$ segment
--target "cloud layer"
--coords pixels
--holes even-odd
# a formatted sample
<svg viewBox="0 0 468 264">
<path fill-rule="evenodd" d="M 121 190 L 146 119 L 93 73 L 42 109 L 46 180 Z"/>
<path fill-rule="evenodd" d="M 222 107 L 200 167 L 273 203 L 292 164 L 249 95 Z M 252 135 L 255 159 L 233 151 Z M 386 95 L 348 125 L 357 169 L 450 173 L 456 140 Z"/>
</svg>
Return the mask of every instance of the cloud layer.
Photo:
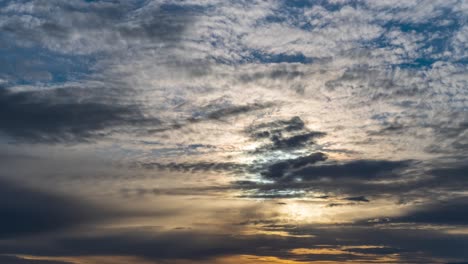
<svg viewBox="0 0 468 264">
<path fill-rule="evenodd" d="M 406 1 L 329 0 L 311 1 L 221 1 L 217 0 L 99 1 L 13 0 L 0 2 L 0 261 L 7 263 L 257 263 L 463 263 L 467 261 L 468 226 L 466 208 L 468 125 L 467 4 L 464 0 Z"/>
</svg>

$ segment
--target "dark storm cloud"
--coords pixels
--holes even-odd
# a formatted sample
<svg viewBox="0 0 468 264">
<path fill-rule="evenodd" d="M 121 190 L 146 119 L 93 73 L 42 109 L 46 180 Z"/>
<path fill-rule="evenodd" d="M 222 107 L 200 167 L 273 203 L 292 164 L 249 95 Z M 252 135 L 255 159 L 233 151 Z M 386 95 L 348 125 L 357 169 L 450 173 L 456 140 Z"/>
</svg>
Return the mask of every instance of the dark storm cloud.
<svg viewBox="0 0 468 264">
<path fill-rule="evenodd" d="M 86 92 L 77 88 L 76 94 L 63 93 L 63 91 L 11 92 L 4 89 L 0 89 L 0 131 L 16 139 L 32 142 L 63 142 L 84 141 L 96 136 L 101 136 L 105 134 L 104 129 L 117 126 L 124 126 L 137 124 L 144 125 L 159 125 L 158 119 L 146 119 L 138 108 L 134 106 L 113 104 L 103 102 L 86 100 L 86 98 L 81 102 L 78 97 L 80 92 Z M 74 88 L 66 88 L 73 90 Z"/>
<path fill-rule="evenodd" d="M 98 209 L 92 205 L 84 203 L 72 198 L 60 195 L 48 193 L 26 187 L 20 186 L 14 183 L 0 179 L 0 238 L 12 238 L 25 235 L 55 231 L 63 229 L 76 227 L 84 224 L 103 220 L 109 216 L 107 210 Z"/>
</svg>

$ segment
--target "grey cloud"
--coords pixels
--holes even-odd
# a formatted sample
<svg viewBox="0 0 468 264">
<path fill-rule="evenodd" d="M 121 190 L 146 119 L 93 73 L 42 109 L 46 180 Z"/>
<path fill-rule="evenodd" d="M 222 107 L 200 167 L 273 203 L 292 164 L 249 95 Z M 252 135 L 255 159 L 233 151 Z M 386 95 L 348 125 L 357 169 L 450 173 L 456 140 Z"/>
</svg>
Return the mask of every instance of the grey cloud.
<svg viewBox="0 0 468 264">
<path fill-rule="evenodd" d="M 305 180 L 317 179 L 322 177 L 334 179 L 348 178 L 358 180 L 375 180 L 384 177 L 386 178 L 391 177 L 399 177 L 398 171 L 406 168 L 410 165 L 410 161 L 398 161 L 376 160 L 358 160 L 340 164 L 314 166 L 309 166 L 295 172 L 295 175 L 301 177 Z"/>
<path fill-rule="evenodd" d="M 459 190 L 465 188 L 468 184 L 468 180 L 467 175 L 468 169 L 464 162 L 455 162 L 457 163 L 441 164 L 435 164 L 429 169 L 425 173 L 429 176 L 422 179 L 418 182 L 412 187 L 421 189 L 423 188 L 433 190 L 442 190 L 448 192 Z"/>
<path fill-rule="evenodd" d="M 313 139 L 319 138 L 325 136 L 326 133 L 315 131 L 309 131 L 300 117 L 296 116 L 286 120 L 277 120 L 272 122 L 268 122 L 250 126 L 245 130 L 248 135 L 255 140 L 269 139 L 270 143 L 266 145 L 259 147 L 256 152 L 275 150 L 282 150 L 286 151 L 305 147 L 314 144 Z"/>
<path fill-rule="evenodd" d="M 243 198 L 267 199 L 310 198 L 317 193 L 324 193 L 329 206 L 368 206 L 367 202 L 383 199 L 412 206 L 413 210 L 391 222 L 282 227 L 271 224 L 269 231 L 283 231 L 293 235 L 314 235 L 307 238 L 289 238 L 233 235 L 228 227 L 223 235 L 183 232 L 151 232 L 130 228 L 118 234 L 109 228 L 87 235 L 67 235 L 55 240 L 47 236 L 34 240 L 0 239 L 0 252 L 11 254 L 66 255 L 135 255 L 154 260 L 187 258 L 209 263 L 212 256 L 243 254 L 271 255 L 306 262 L 337 260 L 343 262 L 373 262 L 357 254 L 393 254 L 403 263 L 464 262 L 468 259 L 466 235 L 447 234 L 435 229 L 440 225 L 467 226 L 465 197 L 454 198 L 466 190 L 467 184 L 465 99 L 466 71 L 462 58 L 465 37 L 466 7 L 462 1 L 440 1 L 428 4 L 421 1 L 299 1 L 259 2 L 211 1 L 204 7 L 193 5 L 191 1 L 123 1 L 81 1 L 39 0 L 0 2 L 0 44 L 32 47 L 23 51 L 25 61 L 31 57 L 26 53 L 47 50 L 49 58 L 57 53 L 75 55 L 91 54 L 98 61 L 97 70 L 106 68 L 106 82 L 122 76 L 162 98 L 155 101 L 144 93 L 141 98 L 156 112 L 182 118 L 161 121 L 147 116 L 145 110 L 118 95 L 85 95 L 81 93 L 57 94 L 70 89 L 53 92 L 0 92 L 0 132 L 19 141 L 40 142 L 58 142 L 87 141 L 123 129 L 154 131 L 170 131 L 194 124 L 193 134 L 174 139 L 186 142 L 203 135 L 199 122 L 209 122 L 220 127 L 239 116 L 263 114 L 269 103 L 190 105 L 206 97 L 214 97 L 230 88 L 228 94 L 248 89 L 256 97 L 284 96 L 280 91 L 265 88 L 290 86 L 304 92 L 303 96 L 284 94 L 286 101 L 299 103 L 291 109 L 276 109 L 274 116 L 303 112 L 323 118 L 318 125 L 329 128 L 344 119 L 342 130 L 329 146 L 348 148 L 358 137 L 379 136 L 374 146 L 356 146 L 361 152 L 340 152 L 347 158 L 337 160 L 316 151 L 326 149 L 314 141 L 325 134 L 309 130 L 300 116 L 247 127 L 245 135 L 263 145 L 256 151 L 240 154 L 258 156 L 253 165 L 225 162 L 195 161 L 186 156 L 172 163 L 140 163 L 142 168 L 197 173 L 197 180 L 204 181 L 207 173 L 229 172 L 259 181 L 237 181 L 230 185 L 193 188 L 133 188 L 133 182 L 121 190 L 124 195 L 238 195 Z M 95 212 L 94 207 L 72 199 L 0 182 L 0 225 L 0 235 L 15 237 L 70 228 L 107 218 L 108 213 Z M 0 73 L 0 82 L 55 82 L 57 73 L 39 64 Z M 311 254 L 300 256 L 289 253 L 292 248 L 320 248 L 321 244 L 337 250 L 344 244 L 357 247 L 340 256 Z M 366 115 L 380 110 L 402 117 L 393 121 L 372 119 L 381 125 L 374 131 L 359 131 L 360 122 L 368 123 Z M 137 158 L 151 146 L 141 147 L 135 144 L 131 150 L 125 149 L 125 158 Z M 191 86 L 209 86 L 200 97 L 184 88 Z M 170 106 L 182 101 L 191 106 L 173 113 Z M 44 209 L 52 219 L 35 210 L 43 202 L 49 204 Z M 425 159 L 429 154 L 437 155 L 437 159 L 418 162 L 406 158 Z M 433 143 L 426 153 L 418 153 L 418 147 Z M 12 158 L 6 153 L 4 166 L 13 166 Z M 63 66 L 65 57 L 47 62 Z M 382 245 L 386 247 L 363 249 L 358 245 Z M 457 64 L 435 67 L 439 63 L 458 60 Z M 452 27 L 437 26 L 448 22 L 458 24 Z M 7 9 L 10 2 L 22 10 Z M 446 163 L 440 163 L 438 158 L 444 154 Z M 24 3 L 32 4 L 32 11 L 28 11 Z M 172 142 L 177 134 L 163 139 Z M 33 224 L 22 222 L 26 217 L 32 220 Z M 294 67 L 302 61 L 311 64 Z M 431 201 L 427 204 L 417 204 L 420 200 Z M 11 257 L 3 262 L 20 261 Z M 274 63 L 274 59 L 292 63 Z M 330 60 L 317 61 L 314 56 Z M 253 61 L 259 65 L 247 65 Z"/>
<path fill-rule="evenodd" d="M 435 165 L 437 162 L 425 163 L 409 160 L 392 161 L 388 160 L 358 160 L 343 162 L 326 161 L 327 155 L 320 152 L 290 159 L 273 161 L 259 161 L 251 165 L 235 163 L 212 162 L 180 163 L 152 163 L 140 164 L 143 168 L 154 169 L 164 169 L 176 171 L 197 173 L 204 172 L 226 172 L 244 176 L 256 174 L 268 180 L 274 180 L 274 183 L 261 183 L 253 181 L 233 181 L 230 186 L 223 186 L 224 190 L 241 190 L 245 193 L 240 196 L 246 198 L 281 198 L 304 197 L 311 191 L 316 191 L 348 197 L 349 201 L 360 202 L 367 202 L 369 196 L 381 197 L 386 195 L 401 201 L 408 201 L 429 195 L 434 191 L 455 190 L 465 185 L 464 176 L 466 170 L 465 166 L 459 164 Z M 251 126 L 245 130 L 255 139 L 262 140 L 263 138 L 259 133 L 273 131 L 278 130 L 282 133 L 292 133 L 303 132 L 305 126 L 300 118 L 296 117 L 289 120 L 279 120 Z M 214 189 L 209 191 L 193 192 L 187 192 L 191 194 L 204 193 L 212 195 L 218 195 L 219 190 Z M 180 194 L 181 191 L 159 190 L 154 194 Z M 333 181 L 323 181 L 324 177 Z"/>
<path fill-rule="evenodd" d="M 246 255 L 273 256 L 293 260 L 303 261 L 362 260 L 362 256 L 351 254 L 361 252 L 359 246 L 364 245 L 386 246 L 382 248 L 370 249 L 365 253 L 383 255 L 398 253 L 401 260 L 407 263 L 427 263 L 433 258 L 448 258 L 461 261 L 468 257 L 464 249 L 467 241 L 466 237 L 443 234 L 436 231 L 411 229 L 379 229 L 374 227 L 355 225 L 329 225 L 297 226 L 279 225 L 262 221 L 256 222 L 252 220 L 248 223 L 257 223 L 259 227 L 266 223 L 266 230 L 284 231 L 297 236 L 314 234 L 314 237 L 285 237 L 254 235 L 246 236 L 219 235 L 179 230 L 157 233 L 150 235 L 145 230 L 135 229 L 130 232 L 108 230 L 108 234 L 98 234 L 82 236 L 78 235 L 61 237 L 34 242 L 30 241 L 19 246 L 11 242 L 0 242 L 0 252 L 13 252 L 17 254 L 56 256 L 75 256 L 84 255 L 91 256 L 114 255 L 124 255 L 137 256 L 151 260 L 169 260 L 182 259 L 201 260 L 208 262 L 214 257 L 232 255 Z M 319 254 L 297 255 L 291 254 L 290 250 L 297 248 L 318 248 L 341 249 L 348 245 L 350 254 L 334 255 Z"/>
<path fill-rule="evenodd" d="M 326 205 L 328 206 L 326 207 L 334 207 L 345 206 L 349 206 L 356 205 L 356 203 L 331 203 Z"/>
<path fill-rule="evenodd" d="M 189 24 L 193 22 L 194 17 L 181 11 L 175 12 L 168 11 L 166 12 L 158 10 L 151 15 L 149 21 L 141 21 L 135 26 L 121 26 L 118 30 L 120 36 L 130 41 L 137 39 L 147 39 L 155 41 L 159 41 L 169 43 L 175 43 L 180 39 L 181 35 L 185 30 Z"/>
<path fill-rule="evenodd" d="M 464 208 L 468 207 L 468 202 L 466 197 L 462 197 L 460 198 L 444 201 L 435 202 L 427 205 L 422 205 L 411 212 L 404 216 L 392 219 L 393 222 L 425 223 L 435 224 L 450 225 L 468 225 L 468 212 Z"/>
<path fill-rule="evenodd" d="M 4 264 L 72 264 L 69 262 L 56 261 L 46 260 L 41 260 L 33 259 L 21 258 L 16 256 L 4 255 L 0 255 L 0 262 Z"/>
<path fill-rule="evenodd" d="M 447 178 L 451 179 L 458 178 L 463 178 L 468 177 L 468 165 L 460 164 L 455 164 L 450 167 L 440 168 L 435 168 L 430 171 L 431 174 L 438 177 L 443 178 Z"/>
<path fill-rule="evenodd" d="M 269 108 L 275 106 L 276 104 L 272 102 L 268 102 L 264 103 L 256 103 L 241 105 L 230 105 L 226 106 L 215 103 L 211 103 L 192 111 L 196 111 L 191 117 L 180 120 L 167 122 L 170 123 L 155 129 L 151 129 L 147 132 L 153 133 L 164 132 L 166 131 L 177 130 L 193 124 L 204 122 L 215 121 L 227 121 L 227 119 L 254 112 Z"/>
<path fill-rule="evenodd" d="M 468 259 L 467 253 L 463 250 L 466 246 L 467 240 L 465 235 L 453 235 L 445 234 L 437 230 L 421 229 L 415 229 L 414 227 L 386 228 L 379 228 L 375 226 L 365 226 L 357 224 L 350 224 L 348 225 L 339 225 L 332 228 L 326 225 L 322 227 L 314 226 L 305 226 L 295 228 L 296 234 L 313 234 L 319 237 L 318 241 L 327 245 L 334 245 L 339 244 L 348 246 L 353 252 L 358 252 L 358 249 L 352 249 L 353 246 L 364 245 L 373 245 L 384 246 L 399 252 L 400 261 L 404 263 L 431 263 L 436 258 L 454 259 L 461 261 Z M 381 253 L 384 253 L 384 248 Z"/>
<path fill-rule="evenodd" d="M 246 252 L 253 252 L 259 248 L 261 242 L 268 241 L 260 238 L 259 241 L 251 240 L 251 247 L 246 247 L 243 240 L 237 239 L 232 236 L 198 233 L 179 230 L 151 235 L 141 230 L 134 229 L 132 233 L 120 232 L 106 234 L 102 235 L 82 236 L 73 236 L 56 239 L 52 241 L 39 243 L 33 243 L 25 244 L 21 247 L 14 245 L 3 244 L 0 252 L 16 252 L 19 254 L 24 254 L 58 256 L 75 256 L 84 255 L 91 256 L 114 255 L 122 255 L 137 256 L 151 260 L 167 260 L 182 259 L 203 260 L 207 261 L 213 257 Z"/>
<path fill-rule="evenodd" d="M 364 196 L 357 196 L 353 197 L 347 197 L 343 199 L 346 200 L 351 201 L 362 202 L 370 202 L 370 200 L 369 200 Z"/>
<path fill-rule="evenodd" d="M 195 172 L 209 172 L 207 171 L 218 172 L 224 171 L 231 172 L 236 172 L 240 173 L 248 169 L 249 166 L 242 164 L 225 162 L 221 163 L 217 162 L 209 162 L 187 163 L 174 163 L 176 162 L 168 163 L 158 163 L 154 162 L 152 163 L 142 163 L 138 165 L 146 169 L 155 169 L 176 171 L 197 173 Z"/>
<path fill-rule="evenodd" d="M 71 228 L 86 224 L 93 223 L 105 220 L 111 214 L 109 211 L 101 209 L 73 198 L 55 194 L 48 193 L 27 187 L 20 186 L 14 183 L 0 179 L 0 238 L 16 237 L 40 233 L 57 231 L 63 229 Z"/>
<path fill-rule="evenodd" d="M 0 90 L 0 118 L 2 121 L 0 125 L 0 131 L 16 139 L 32 142 L 62 142 L 85 141 L 100 136 L 105 135 L 105 129 L 111 127 L 133 125 L 133 124 L 148 125 L 160 125 L 159 119 L 151 118 L 146 118 L 143 114 L 136 106 L 102 102 L 86 100 L 80 101 L 79 92 L 87 92 L 76 88 L 76 94 L 60 94 L 64 91 L 11 92 L 4 89 Z M 73 90 L 74 88 L 66 88 Z"/>
<path fill-rule="evenodd" d="M 302 147 L 306 146 L 311 140 L 325 135 L 325 133 L 321 132 L 307 132 L 309 133 L 300 134 L 285 138 L 279 135 L 275 135 L 270 138 L 273 143 L 272 149 L 286 149 Z"/>
<path fill-rule="evenodd" d="M 369 136 L 394 136 L 403 134 L 407 132 L 408 132 L 409 127 L 399 123 L 389 123 L 391 124 L 385 123 L 380 130 L 374 131 L 368 131 Z"/>
<path fill-rule="evenodd" d="M 372 254 L 382 255 L 399 254 L 400 254 L 406 251 L 405 250 L 400 248 L 385 247 L 381 247 L 377 246 L 378 247 L 361 248 L 355 247 L 356 248 L 351 247 L 346 249 L 346 251 L 353 252 L 353 253 Z"/>
<path fill-rule="evenodd" d="M 306 196 L 306 193 L 302 192 L 296 192 L 288 193 L 287 189 L 285 192 L 274 190 L 276 191 L 266 192 L 267 191 L 259 192 L 247 193 L 242 195 L 236 196 L 240 198 L 257 199 L 283 199 L 300 198 Z"/>
<path fill-rule="evenodd" d="M 142 41 L 148 44 L 177 43 L 181 35 L 196 17 L 188 10 L 167 8 L 163 5 L 157 7 L 145 6 L 136 6 L 132 3 L 103 2 L 55 1 L 37 1 L 31 3 L 34 7 L 34 13 L 30 14 L 35 22 L 31 23 L 31 17 L 18 15 L 4 16 L 5 22 L 1 27 L 3 33 L 12 37 L 20 45 L 25 44 L 34 46 L 38 44 L 55 52 L 69 52 L 79 54 L 87 54 L 102 51 L 106 52 L 126 48 L 135 44 L 140 45 Z"/>
<path fill-rule="evenodd" d="M 230 117 L 248 113 L 269 108 L 275 105 L 274 103 L 252 103 L 254 104 L 240 105 L 234 105 L 226 107 L 221 107 L 215 110 L 208 110 L 211 108 L 217 106 L 215 105 L 211 106 L 211 105 L 204 107 L 208 111 L 204 111 L 204 109 L 201 109 L 200 117 L 195 117 L 188 120 L 192 122 L 197 122 L 205 119 L 212 120 L 217 120 Z"/>
<path fill-rule="evenodd" d="M 323 161 L 327 159 L 327 157 L 324 153 L 318 152 L 319 153 L 314 153 L 307 156 L 297 157 L 299 158 L 285 160 L 276 162 L 267 166 L 265 171 L 260 174 L 266 178 L 279 180 L 282 178 L 292 173 L 299 168 L 314 164 L 318 162 Z"/>
<path fill-rule="evenodd" d="M 226 162 L 222 163 L 218 162 L 177 163 L 159 163 L 155 162 L 149 163 L 137 163 L 135 166 L 147 169 L 154 169 L 175 171 L 192 173 L 207 172 L 226 172 L 241 175 L 251 173 L 258 173 L 264 177 L 269 179 L 273 179 L 278 181 L 283 180 L 288 181 L 290 175 L 294 175 L 294 171 L 307 166 L 321 161 L 325 161 L 327 157 L 324 153 L 318 152 L 308 155 L 286 160 L 263 164 L 256 164 L 250 165 L 238 163 L 232 163 Z M 238 182 L 234 182 L 230 188 L 238 189 L 239 188 L 256 188 L 256 183 L 248 181 L 242 181 Z M 271 196 L 273 194 L 264 194 L 267 196 Z"/>
<path fill-rule="evenodd" d="M 286 120 L 278 120 L 271 122 L 267 122 L 255 125 L 249 126 L 246 130 L 247 133 L 254 138 L 262 138 L 270 136 L 272 134 L 277 134 L 283 131 L 287 132 L 298 131 L 305 129 L 305 124 L 299 116 L 295 116 L 290 119 Z"/>
<path fill-rule="evenodd" d="M 242 74 L 239 78 L 240 81 L 246 83 L 253 82 L 264 79 L 267 80 L 278 80 L 276 79 L 286 80 L 290 81 L 294 79 L 300 78 L 305 76 L 305 73 L 296 69 L 292 68 L 292 69 L 289 68 L 284 66 L 271 71 L 261 72 L 256 72 L 252 74 Z"/>
<path fill-rule="evenodd" d="M 288 163 L 295 163 L 294 159 L 266 164 L 252 168 L 251 171 L 259 174 L 266 179 L 275 181 L 268 183 L 263 183 L 251 181 L 240 181 L 231 183 L 234 188 L 240 188 L 250 195 L 256 194 L 269 196 L 273 193 L 294 193 L 297 197 L 306 196 L 311 192 L 319 192 L 328 194 L 317 198 L 327 199 L 336 195 L 359 202 L 366 202 L 368 196 L 383 197 L 393 197 L 395 201 L 402 200 L 408 201 L 429 195 L 432 191 L 456 189 L 464 185 L 449 179 L 438 180 L 432 177 L 419 174 L 413 175 L 415 169 L 421 165 L 410 161 L 360 160 L 331 165 L 323 159 L 322 153 L 311 154 L 314 159 L 307 164 L 308 156 L 297 158 L 306 162 L 295 168 Z"/>
<path fill-rule="evenodd" d="M 121 194 L 125 197 L 142 197 L 148 195 L 164 195 L 187 196 L 224 196 L 226 191 L 233 190 L 232 186 L 227 185 L 225 186 L 215 186 L 184 188 L 185 187 L 175 188 L 169 188 L 165 189 L 161 188 L 136 188 L 132 189 L 128 188 L 124 188 L 120 190 Z"/>
</svg>

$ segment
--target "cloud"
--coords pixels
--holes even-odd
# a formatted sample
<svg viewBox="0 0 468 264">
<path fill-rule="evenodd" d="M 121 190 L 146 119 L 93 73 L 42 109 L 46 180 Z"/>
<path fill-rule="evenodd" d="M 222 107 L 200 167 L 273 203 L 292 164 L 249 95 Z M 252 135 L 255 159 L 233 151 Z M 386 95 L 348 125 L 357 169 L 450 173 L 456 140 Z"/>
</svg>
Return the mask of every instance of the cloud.
<svg viewBox="0 0 468 264">
<path fill-rule="evenodd" d="M 30 246 L 29 250 L 19 249 L 19 250 L 12 246 L 1 249 L 0 252 L 7 250 L 23 252 L 30 252 L 27 254 L 38 255 L 61 256 L 74 255 L 101 256 L 105 255 L 136 256 L 152 260 L 175 260 L 180 259 L 203 260 L 209 260 L 213 257 L 246 252 L 252 252 L 253 248 L 258 248 L 260 241 L 251 240 L 252 244 L 251 247 L 247 247 L 238 239 L 226 235 L 206 234 L 181 230 L 153 235 L 146 234 L 141 230 L 136 229 L 131 233 L 119 232 L 111 233 L 104 235 L 80 236 L 75 236 L 60 238 L 54 241 L 49 241 L 57 246 L 50 247 L 50 244 L 44 247 L 45 243 L 41 245 L 37 244 Z"/>
<path fill-rule="evenodd" d="M 18 257 L 16 256 L 0 255 L 0 261 L 5 264 L 72 264 L 69 262 L 56 261 L 48 260 L 44 260 L 30 259 Z"/>
<path fill-rule="evenodd" d="M 82 225 L 102 221 L 109 217 L 112 213 L 110 211 L 102 209 L 86 203 L 74 198 L 33 189 L 28 187 L 24 187 L 8 181 L 0 179 L 0 238 L 16 238 L 22 236 L 57 231 L 70 228 L 74 228 Z"/>
<path fill-rule="evenodd" d="M 184 128 L 191 125 L 199 123 L 213 121 L 228 122 L 228 118 L 234 118 L 249 114 L 266 109 L 271 108 L 277 104 L 271 102 L 259 103 L 255 103 L 243 105 L 232 105 L 228 103 L 221 99 L 221 104 L 215 100 L 214 102 L 210 102 L 209 104 L 192 110 L 193 111 L 192 116 L 181 120 L 177 120 L 165 122 L 170 124 L 163 124 L 165 125 L 155 129 L 149 129 L 148 132 L 151 133 L 155 133 L 169 131 L 173 131 Z"/>
<path fill-rule="evenodd" d="M 369 200 L 364 196 L 357 196 L 353 197 L 347 197 L 343 199 L 346 200 L 351 201 L 362 202 L 370 202 L 370 200 Z"/>
<path fill-rule="evenodd" d="M 272 164 L 266 166 L 266 170 L 261 173 L 263 177 L 270 179 L 280 180 L 284 177 L 288 176 L 296 170 L 316 163 L 322 161 L 326 161 L 327 157 L 324 153 L 318 152 L 319 153 L 314 153 L 307 156 L 304 156 L 292 159 L 285 160 L 276 162 Z"/>
<path fill-rule="evenodd" d="M 454 164 L 456 165 L 452 165 L 452 167 L 439 168 L 435 168 L 430 171 L 431 174 L 440 178 L 457 179 L 467 177 L 468 169 L 468 165 L 460 164 Z"/>
<path fill-rule="evenodd" d="M 260 110 L 271 107 L 275 104 L 269 103 L 262 104 L 258 103 L 253 103 L 255 104 L 247 105 L 234 106 L 223 108 L 213 111 L 207 113 L 206 116 L 207 119 L 220 119 L 232 116 L 234 116 L 247 113 L 254 111 Z M 198 119 L 193 119 L 196 120 Z"/>
<path fill-rule="evenodd" d="M 467 207 L 466 197 L 459 198 L 443 201 L 433 202 L 429 204 L 417 207 L 406 215 L 398 218 L 392 219 L 393 222 L 425 223 L 431 224 L 454 225 L 466 225 L 468 222 L 468 213 L 463 208 Z"/>
<path fill-rule="evenodd" d="M 309 131 L 302 119 L 298 115 L 288 120 L 280 120 L 262 123 L 250 126 L 245 131 L 255 140 L 269 139 L 270 143 L 256 149 L 257 152 L 276 150 L 290 151 L 294 149 L 303 148 L 314 144 L 313 139 L 319 138 L 325 136 L 326 133 L 315 131 Z"/>
<path fill-rule="evenodd" d="M 331 261 L 425 263 L 466 261 L 466 235 L 450 233 L 465 228 L 466 218 L 459 208 L 467 207 L 460 196 L 466 188 L 467 121 L 466 2 L 457 0 L 424 2 L 399 0 L 250 1 L 92 1 L 26 0 L 0 2 L 0 85 L 8 88 L 0 90 L 0 147 L 19 142 L 1 153 L 4 172 L 18 172 L 9 178 L 52 184 L 41 191 L 7 182 L 0 189 L 0 199 L 14 203 L 0 202 L 4 216 L 0 230 L 0 251 L 7 253 L 68 256 L 91 255 L 133 255 L 171 263 L 183 258 L 209 262 L 220 256 L 241 254 L 267 256 L 302 262 Z M 163 231 L 164 227 L 136 228 L 149 223 L 135 212 L 131 222 L 120 221 L 121 215 L 75 198 L 52 193 L 68 190 L 70 185 L 77 195 L 127 203 L 135 197 L 148 214 L 159 205 L 195 207 L 177 211 L 175 222 L 190 222 L 191 229 Z M 244 220 L 226 216 L 233 204 L 258 204 L 259 198 L 273 216 L 248 212 L 246 222 L 259 224 L 238 226 L 231 223 Z M 115 171 L 103 171 L 101 162 L 85 163 L 80 159 L 60 163 L 56 158 L 72 152 L 92 159 L 96 156 L 110 159 Z M 321 245 L 331 245 L 326 249 L 343 254 L 316 254 Z M 310 254 L 292 255 L 292 249 L 311 248 Z M 86 224 L 94 227 L 84 234 L 73 231 Z M 150 225 L 168 224 L 151 214 Z M 374 219 L 392 219 L 388 221 L 360 222 L 369 215 Z M 9 153 L 12 148 L 22 148 L 18 155 Z M 31 162 L 29 150 L 36 156 L 42 157 Z M 334 224 L 320 225 L 319 221 L 330 221 Z M 28 217 L 35 224 L 25 224 Z M 44 208 L 44 213 L 31 208 Z"/>
<path fill-rule="evenodd" d="M 310 132 L 308 133 L 295 135 L 287 138 L 280 137 L 282 136 L 275 135 L 270 138 L 273 143 L 272 149 L 285 149 L 296 148 L 306 146 L 306 144 L 311 141 L 310 140 L 315 138 L 324 136 L 325 134 L 326 133 L 318 132 Z"/>
<path fill-rule="evenodd" d="M 345 178 L 359 180 L 377 180 L 380 178 L 399 177 L 400 175 L 395 172 L 406 168 L 410 165 L 410 161 L 398 161 L 376 160 L 357 160 L 339 164 L 329 165 L 309 166 L 296 171 L 295 175 L 305 180 L 310 180 L 322 178 L 338 179 Z"/>
<path fill-rule="evenodd" d="M 21 3 L 12 3 L 5 6 L 1 19 L 2 36 L 11 37 L 19 46 L 34 46 L 38 45 L 53 52 L 85 55 L 100 52 L 113 52 L 144 44 L 157 46 L 172 43 L 177 43 L 181 35 L 192 22 L 194 17 L 190 14 L 189 10 L 171 8 L 167 5 L 157 5 L 147 4 L 137 9 L 132 3 L 119 3 L 98 1 L 94 2 L 70 1 L 66 3 L 59 1 L 33 1 Z"/>
<path fill-rule="evenodd" d="M 146 118 L 136 106 L 112 104 L 96 101 L 78 100 L 79 92 L 87 92 L 78 88 L 65 88 L 73 91 L 69 94 L 58 90 L 39 92 L 28 91 L 20 92 L 12 92 L 5 89 L 0 90 L 0 117 L 2 121 L 0 125 L 0 131 L 16 139 L 31 142 L 64 142 L 85 141 L 105 134 L 108 128 L 138 124 L 143 125 L 147 124 L 154 125 L 159 125 L 160 121 L 154 118 Z"/>
<path fill-rule="evenodd" d="M 161 163 L 146 163 L 140 164 L 143 168 L 148 169 L 154 169 L 154 168 L 162 170 L 163 169 L 174 171 L 189 172 L 193 173 L 210 171 L 213 172 L 219 172 L 224 171 L 236 173 L 240 173 L 245 171 L 250 166 L 243 164 L 233 163 L 201 162 L 196 163 L 169 163 L 165 164 Z"/>
<path fill-rule="evenodd" d="M 246 131 L 251 137 L 255 139 L 259 139 L 268 137 L 272 135 L 280 134 L 284 132 L 300 131 L 305 129 L 305 124 L 299 116 L 295 116 L 288 120 L 280 120 L 269 122 L 254 125 L 247 127 Z"/>
<path fill-rule="evenodd" d="M 394 254 L 399 254 L 396 260 L 406 263 L 416 262 L 425 263 L 429 262 L 435 258 L 448 258 L 462 261 L 467 256 L 463 249 L 467 238 L 439 233 L 433 230 L 395 229 L 390 230 L 363 226 L 343 225 L 318 225 L 303 227 L 296 227 L 291 230 L 291 226 L 284 226 L 265 223 L 274 230 L 289 230 L 298 236 L 289 237 L 269 235 L 235 235 L 202 233 L 184 230 L 175 230 L 151 235 L 143 230 L 133 229 L 131 233 L 113 230 L 106 234 L 98 234 L 82 236 L 78 235 L 48 239 L 36 243 L 29 242 L 20 247 L 18 245 L 2 243 L 1 253 L 7 251 L 22 254 L 49 256 L 77 256 L 81 255 L 92 256 L 114 255 L 123 256 L 138 256 L 147 260 L 173 262 L 177 260 L 196 260 L 212 262 L 214 258 L 230 255 L 243 255 L 274 256 L 290 260 L 305 261 L 325 261 L 362 260 L 363 256 L 371 260 L 381 257 L 390 257 Z M 316 254 L 295 255 L 291 254 L 291 250 L 303 248 L 321 249 L 326 252 L 315 251 Z M 348 254 L 326 254 L 334 250 L 346 251 Z M 314 234 L 314 237 L 300 237 L 306 234 Z M 446 245 L 450 241 L 451 246 Z"/>
</svg>

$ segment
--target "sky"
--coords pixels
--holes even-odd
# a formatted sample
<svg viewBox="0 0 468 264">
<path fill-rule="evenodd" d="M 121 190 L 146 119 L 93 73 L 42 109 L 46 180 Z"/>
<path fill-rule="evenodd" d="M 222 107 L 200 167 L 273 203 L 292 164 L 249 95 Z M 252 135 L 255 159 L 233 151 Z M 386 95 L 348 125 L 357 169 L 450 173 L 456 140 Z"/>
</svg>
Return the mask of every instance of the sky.
<svg viewBox="0 0 468 264">
<path fill-rule="evenodd" d="M 346 264 L 351 263 L 370 264 L 467 264 L 468 256 L 468 0 L 87 0 L 4 0 L 0 2 L 0 263 L 13 264 Z"/>
</svg>

